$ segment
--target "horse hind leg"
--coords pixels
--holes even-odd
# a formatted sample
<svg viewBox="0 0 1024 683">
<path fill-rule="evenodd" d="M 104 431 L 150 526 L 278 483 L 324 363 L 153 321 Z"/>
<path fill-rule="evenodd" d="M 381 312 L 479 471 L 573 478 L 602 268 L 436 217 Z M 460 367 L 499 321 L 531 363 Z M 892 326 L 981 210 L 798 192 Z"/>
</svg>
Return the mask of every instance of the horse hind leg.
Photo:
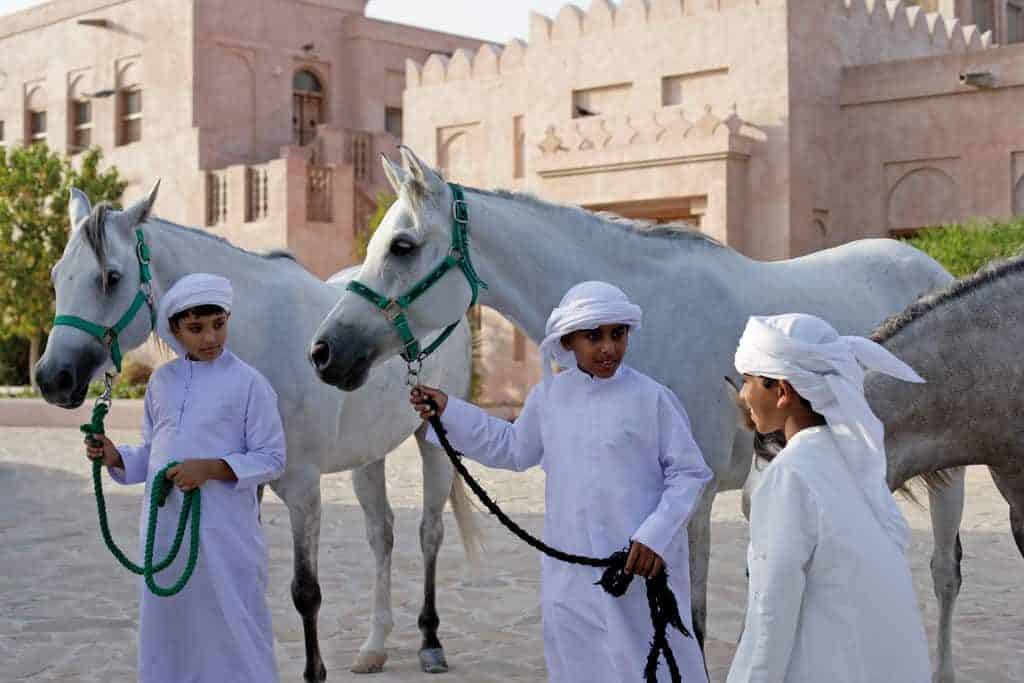
<svg viewBox="0 0 1024 683">
<path fill-rule="evenodd" d="M 391 566 L 394 541 L 394 515 L 387 498 L 384 460 L 382 459 L 353 471 L 353 488 L 364 513 L 367 539 L 374 554 L 376 571 L 373 595 L 373 609 L 370 632 L 360 649 L 350 670 L 354 673 L 377 673 L 382 671 L 387 659 L 386 641 L 393 628 L 393 620 L 391 600 Z"/>
<path fill-rule="evenodd" d="M 1017 469 L 1013 470 L 990 468 L 990 472 L 997 488 L 1009 505 L 1011 532 L 1019 552 L 1024 558 L 1024 471 Z"/>
<path fill-rule="evenodd" d="M 962 584 L 961 563 L 963 554 L 959 531 L 964 507 L 964 468 L 948 469 L 949 481 L 947 486 L 935 489 L 929 489 L 930 511 L 933 529 L 934 547 L 930 565 L 933 581 L 933 588 L 939 604 L 939 614 L 936 649 L 936 668 L 933 678 L 934 683 L 955 683 L 955 675 L 952 648 L 952 628 L 955 605 Z"/>
<path fill-rule="evenodd" d="M 423 438 L 423 429 L 416 434 L 422 458 L 423 480 L 423 506 L 420 530 L 420 540 L 424 563 L 424 595 L 422 608 L 417 621 L 422 637 L 419 659 L 422 670 L 427 673 L 443 673 L 449 671 L 443 647 L 437 634 L 440 621 L 436 608 L 436 572 L 437 558 L 444 536 L 443 511 L 451 490 L 455 473 L 444 452 Z"/>
</svg>

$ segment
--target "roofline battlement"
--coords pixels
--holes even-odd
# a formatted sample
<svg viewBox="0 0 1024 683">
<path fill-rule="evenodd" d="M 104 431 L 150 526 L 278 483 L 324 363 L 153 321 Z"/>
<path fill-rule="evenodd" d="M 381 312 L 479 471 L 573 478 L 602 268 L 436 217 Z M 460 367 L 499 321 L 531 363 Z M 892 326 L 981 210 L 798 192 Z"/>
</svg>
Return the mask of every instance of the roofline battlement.
<svg viewBox="0 0 1024 683">
<path fill-rule="evenodd" d="M 946 17 L 938 12 L 925 12 L 918 6 L 908 6 L 901 0 L 825 0 L 825 12 L 846 21 L 849 28 L 844 30 L 855 32 L 857 39 L 882 41 L 881 61 L 983 50 L 993 45 L 991 31 L 982 32 L 974 25 L 963 25 L 958 19 Z M 857 65 L 852 61 L 848 66 Z"/>
<path fill-rule="evenodd" d="M 406 88 L 437 85 L 451 81 L 493 79 L 521 68 L 530 48 L 580 39 L 642 24 L 661 24 L 674 21 L 684 22 L 698 13 L 717 13 L 750 7 L 770 7 L 766 4 L 722 0 L 624 0 L 619 7 L 608 0 L 593 0 L 587 11 L 570 4 L 562 7 L 554 19 L 535 12 L 530 13 L 530 43 L 514 39 L 501 48 L 489 43 L 482 46 L 475 52 L 459 48 L 450 56 L 433 54 L 422 64 L 409 59 L 406 63 Z M 926 13 L 916 6 L 906 6 L 902 0 L 787 0 L 790 7 L 798 3 L 841 20 L 845 26 L 835 22 L 825 24 L 824 31 L 839 30 L 859 40 L 882 41 L 881 61 L 987 49 L 992 45 L 991 32 L 982 33 L 973 25 L 965 26 L 936 12 Z M 848 60 L 852 66 L 861 62 Z"/>
</svg>

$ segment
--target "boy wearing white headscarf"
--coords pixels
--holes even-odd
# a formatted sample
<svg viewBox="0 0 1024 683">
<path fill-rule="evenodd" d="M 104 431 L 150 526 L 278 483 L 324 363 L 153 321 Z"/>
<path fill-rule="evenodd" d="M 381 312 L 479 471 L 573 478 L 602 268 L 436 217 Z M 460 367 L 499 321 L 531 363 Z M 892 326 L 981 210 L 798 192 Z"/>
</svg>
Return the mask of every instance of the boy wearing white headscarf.
<svg viewBox="0 0 1024 683">
<path fill-rule="evenodd" d="M 765 470 L 752 498 L 748 563 L 750 579 L 746 623 L 727 683 L 877 683 L 881 681 L 928 683 L 931 679 L 926 639 L 906 553 L 910 532 L 885 483 L 884 428 L 863 397 L 865 368 L 911 382 L 924 382 L 913 370 L 882 347 L 864 338 L 840 336 L 828 323 L 806 314 L 750 318 L 735 355 L 735 366 L 745 379 L 740 393 L 759 432 L 784 431 L 788 443 Z"/>
<path fill-rule="evenodd" d="M 641 311 L 620 289 L 603 282 L 584 282 L 570 289 L 548 319 L 545 339 L 540 346 L 546 379 L 532 389 L 515 424 L 494 418 L 473 405 L 425 387 L 414 388 L 411 401 L 425 418 L 433 414 L 426 399 L 436 402 L 452 445 L 487 466 L 520 471 L 540 464 L 546 474 L 544 542 L 570 553 L 605 557 L 629 544 L 628 571 L 650 577 L 665 569 L 685 626 L 691 631 L 687 523 L 711 474 L 693 439 L 685 411 L 672 391 L 622 363 L 629 335 L 641 327 Z M 541 600 L 544 644 L 549 681 L 566 682 L 640 681 L 653 632 L 644 586 L 634 581 L 623 597 L 613 598 L 596 585 L 602 570 L 542 558 Z M 698 642 L 671 629 L 668 638 L 685 682 L 708 681 Z M 666 662 L 660 661 L 658 680 L 669 680 Z M 552 360 L 565 370 L 553 376 Z"/>
<path fill-rule="evenodd" d="M 165 557 L 172 543 L 184 492 L 200 489 L 202 512 L 200 523 L 200 552 L 195 570 L 182 592 L 170 597 L 155 597 L 139 579 L 141 593 L 138 680 L 143 683 L 217 682 L 222 683 L 275 683 L 278 679 L 270 617 L 265 598 L 267 575 L 267 551 L 258 518 L 257 486 L 280 477 L 285 467 L 285 441 L 276 394 L 262 374 L 236 357 L 225 345 L 232 300 L 230 281 L 216 275 L 194 274 L 182 278 L 160 298 L 156 332 L 180 357 L 160 367 L 150 379 L 145 396 L 142 446 L 115 446 L 104 436 L 100 446 L 86 448 L 91 459 L 102 459 L 114 480 L 122 484 L 146 483 L 145 501 L 149 500 L 154 476 L 172 460 L 180 463 L 166 473 L 176 486 L 159 512 L 154 557 Z M 183 573 L 187 552 L 157 576 L 161 583 L 168 586 Z M 145 540 L 149 505 L 143 505 L 139 537 Z"/>
</svg>

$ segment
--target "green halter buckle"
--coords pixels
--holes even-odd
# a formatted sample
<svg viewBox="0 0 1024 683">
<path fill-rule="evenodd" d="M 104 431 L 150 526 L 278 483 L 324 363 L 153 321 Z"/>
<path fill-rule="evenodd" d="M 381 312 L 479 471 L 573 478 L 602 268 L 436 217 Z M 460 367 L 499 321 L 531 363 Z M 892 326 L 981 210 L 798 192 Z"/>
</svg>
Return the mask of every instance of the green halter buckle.
<svg viewBox="0 0 1024 683">
<path fill-rule="evenodd" d="M 150 312 L 150 330 L 156 329 L 156 312 L 152 296 L 150 264 L 150 252 L 141 228 L 135 228 L 137 241 L 135 250 L 139 266 L 140 288 L 128 309 L 113 326 L 107 327 L 72 315 L 57 315 L 52 323 L 55 327 L 61 325 L 72 327 L 83 331 L 92 336 L 109 348 L 112 362 L 117 372 L 121 373 L 122 355 L 119 343 L 119 336 L 132 322 L 143 305 L 147 305 Z"/>
<path fill-rule="evenodd" d="M 451 248 L 446 258 L 401 296 L 389 299 L 356 280 L 350 282 L 345 289 L 362 297 L 384 312 L 403 344 L 402 357 L 410 366 L 410 372 L 417 374 L 419 364 L 446 340 L 458 325 L 458 321 L 446 327 L 438 337 L 424 349 L 411 330 L 406 315 L 406 309 L 452 269 L 457 268 L 463 272 L 469 284 L 472 294 L 471 306 L 476 303 L 480 288 L 487 288 L 486 283 L 480 278 L 471 262 L 468 227 L 469 213 L 462 186 L 454 183 L 447 183 L 453 195 L 452 215 Z M 413 372 L 414 363 L 417 369 Z"/>
</svg>

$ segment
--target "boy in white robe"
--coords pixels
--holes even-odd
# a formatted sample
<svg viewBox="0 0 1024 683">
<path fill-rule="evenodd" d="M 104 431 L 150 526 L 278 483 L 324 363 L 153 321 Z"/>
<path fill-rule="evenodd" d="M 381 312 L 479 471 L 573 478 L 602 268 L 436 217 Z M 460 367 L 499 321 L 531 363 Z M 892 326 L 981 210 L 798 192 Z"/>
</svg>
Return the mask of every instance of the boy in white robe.
<svg viewBox="0 0 1024 683">
<path fill-rule="evenodd" d="M 603 282 L 585 282 L 571 288 L 547 320 L 546 337 L 541 346 L 546 379 L 532 389 L 515 424 L 494 418 L 478 407 L 426 387 L 414 387 L 411 400 L 425 419 L 433 415 L 426 399 L 436 402 L 453 447 L 487 466 L 520 471 L 540 464 L 546 474 L 544 542 L 569 553 L 605 557 L 630 544 L 626 569 L 642 576 L 653 576 L 665 568 L 685 626 L 691 631 L 687 523 L 711 474 L 692 437 L 688 419 L 676 396 L 663 385 L 621 363 L 630 333 L 640 328 L 641 312 L 618 288 Z M 601 569 L 571 565 L 543 556 L 541 598 L 545 654 L 549 681 L 591 683 L 641 680 L 653 632 L 644 583 L 634 581 L 623 597 L 613 598 L 596 585 Z M 686 683 L 707 682 L 699 644 L 670 628 L 668 639 Z M 664 659 L 659 663 L 658 680 L 670 680 Z M 552 376 L 551 361 L 555 360 L 565 371 Z"/>
<path fill-rule="evenodd" d="M 172 460 L 181 462 L 166 473 L 176 486 L 159 512 L 154 558 L 164 558 L 173 539 L 184 491 L 198 489 L 201 494 L 200 552 L 195 572 L 181 592 L 171 597 L 155 597 L 139 579 L 141 603 L 137 679 L 143 683 L 276 683 L 278 678 L 269 610 L 266 603 L 267 551 L 258 518 L 257 486 L 280 477 L 285 467 L 285 440 L 275 392 L 263 376 L 225 348 L 232 296 L 231 284 L 223 277 L 195 273 L 179 280 L 160 300 L 156 331 L 180 356 L 159 368 L 149 380 L 144 403 L 143 445 L 117 447 L 104 436 L 100 446 L 86 446 L 89 459 L 102 459 L 113 479 L 123 484 L 146 483 L 139 533 L 144 542 L 148 518 L 148 503 L 154 475 Z M 156 576 L 159 584 L 169 586 L 181 575 L 187 554 L 187 541 L 174 564 Z"/>
<path fill-rule="evenodd" d="M 863 396 L 864 367 L 915 383 L 924 380 L 881 346 L 861 337 L 841 337 L 830 325 L 813 316 L 792 314 L 750 319 L 736 352 L 735 365 L 744 378 L 741 395 L 759 432 L 784 431 L 788 443 L 765 470 L 752 496 L 750 538 L 748 551 L 749 589 L 746 623 L 727 683 L 928 683 L 931 679 L 926 637 L 906 555 L 910 532 L 887 487 L 883 427 Z"/>
</svg>

